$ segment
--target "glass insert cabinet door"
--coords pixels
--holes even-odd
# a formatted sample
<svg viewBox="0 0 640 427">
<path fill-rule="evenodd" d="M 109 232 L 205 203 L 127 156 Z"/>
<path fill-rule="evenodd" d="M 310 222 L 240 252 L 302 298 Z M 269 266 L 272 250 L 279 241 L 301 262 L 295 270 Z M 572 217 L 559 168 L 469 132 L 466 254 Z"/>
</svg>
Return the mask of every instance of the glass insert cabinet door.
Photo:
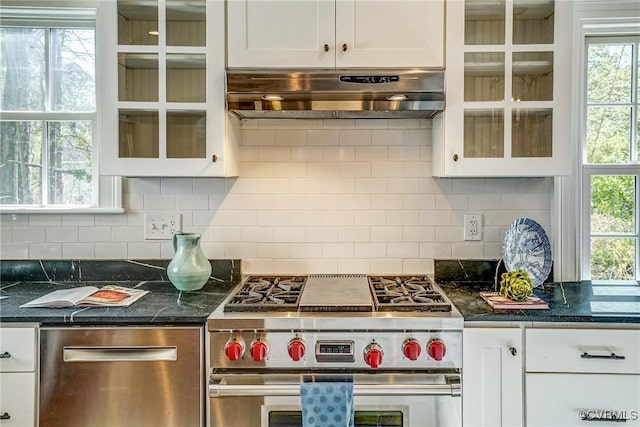
<svg viewBox="0 0 640 427">
<path fill-rule="evenodd" d="M 532 1 L 528 0 L 466 0 L 464 10 L 464 88 L 463 153 L 465 158 L 504 158 L 525 157 L 548 158 L 554 156 L 552 143 L 553 127 L 554 31 L 554 12 L 555 2 L 551 0 Z"/>
<path fill-rule="evenodd" d="M 140 0 L 117 0 L 118 31 L 118 154 L 119 158 L 131 158 L 204 159 L 206 155 L 207 88 L 206 57 L 206 0 L 170 0 L 162 1 Z"/>
</svg>

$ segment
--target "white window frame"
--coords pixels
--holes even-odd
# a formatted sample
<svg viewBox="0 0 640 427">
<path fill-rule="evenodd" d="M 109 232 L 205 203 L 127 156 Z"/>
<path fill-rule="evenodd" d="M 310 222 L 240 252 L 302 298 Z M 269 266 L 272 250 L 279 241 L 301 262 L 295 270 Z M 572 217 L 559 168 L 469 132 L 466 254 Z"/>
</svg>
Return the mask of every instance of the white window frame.
<svg viewBox="0 0 640 427">
<path fill-rule="evenodd" d="M 582 179 L 582 142 L 585 138 L 583 121 L 586 116 L 585 107 L 585 71 L 586 45 L 585 41 L 587 36 L 628 35 L 637 34 L 640 24 L 638 5 L 636 0 L 614 0 L 610 1 L 576 0 L 574 4 L 573 17 L 573 45 L 572 60 L 573 65 L 572 110 L 572 137 L 571 141 L 572 147 L 571 157 L 572 171 L 570 176 L 555 178 L 553 202 L 553 225 L 557 238 L 554 242 L 554 263 L 558 267 L 554 269 L 554 281 L 566 281 L 589 280 L 583 275 L 584 255 L 583 213 L 584 206 L 582 194 L 584 190 Z"/>
<path fill-rule="evenodd" d="M 100 113 L 102 103 L 100 97 L 100 84 L 102 80 L 100 63 L 101 59 L 101 36 L 98 32 L 97 27 L 99 9 L 99 1 L 83 0 L 59 1 L 55 7 L 51 7 L 51 2 L 28 0 L 3 0 L 0 15 L 3 25 L 17 25 L 26 26 L 31 25 L 45 28 L 54 26 L 69 27 L 78 26 L 81 21 L 90 21 L 96 30 L 95 34 L 96 46 L 96 111 L 91 113 L 77 113 L 51 112 L 47 113 L 37 112 L 3 112 L 3 119 L 14 120 L 42 120 L 45 124 L 47 120 L 64 120 L 69 119 L 92 120 L 92 198 L 91 205 L 0 205 L 0 213 L 87 213 L 123 213 L 122 200 L 122 177 L 99 175 Z M 43 191 L 46 191 L 46 183 L 43 183 Z M 42 132 L 47 132 L 45 127 Z"/>
</svg>

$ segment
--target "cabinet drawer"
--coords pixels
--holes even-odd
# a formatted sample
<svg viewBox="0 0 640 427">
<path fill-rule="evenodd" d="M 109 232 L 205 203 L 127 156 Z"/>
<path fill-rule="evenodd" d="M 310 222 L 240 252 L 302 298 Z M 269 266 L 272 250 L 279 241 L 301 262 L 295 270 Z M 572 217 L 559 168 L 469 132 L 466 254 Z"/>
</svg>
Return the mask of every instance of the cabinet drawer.
<svg viewBox="0 0 640 427">
<path fill-rule="evenodd" d="M 35 424 L 36 405 L 35 398 L 36 373 L 4 373 L 0 375 L 0 415 L 5 417 L 0 421 L 0 425 L 10 427 L 33 427 Z"/>
<path fill-rule="evenodd" d="M 547 329 L 528 329 L 526 333 L 526 372 L 578 372 L 601 373 L 621 373 L 640 374 L 640 330 L 603 330 Z"/>
<path fill-rule="evenodd" d="M 584 374 L 547 374 L 535 373 L 526 375 L 526 401 L 527 413 L 526 417 L 528 426 L 582 426 L 594 424 L 599 425 L 620 425 L 620 421 L 607 421 L 614 417 L 626 419 L 625 426 L 640 426 L 640 375 Z"/>
<path fill-rule="evenodd" d="M 0 360 L 0 372 L 34 372 L 36 365 L 36 327 L 6 327 L 0 329 L 0 353 L 3 357 Z"/>
</svg>

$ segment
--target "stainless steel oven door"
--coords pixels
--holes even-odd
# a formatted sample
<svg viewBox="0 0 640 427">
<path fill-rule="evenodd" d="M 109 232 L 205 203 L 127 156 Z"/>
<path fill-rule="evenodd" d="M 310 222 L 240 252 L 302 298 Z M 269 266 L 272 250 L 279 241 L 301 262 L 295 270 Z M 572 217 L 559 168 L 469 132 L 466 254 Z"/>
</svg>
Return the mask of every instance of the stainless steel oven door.
<svg viewBox="0 0 640 427">
<path fill-rule="evenodd" d="M 414 427 L 427 425 L 436 427 L 461 425 L 460 376 L 456 374 L 430 374 L 411 372 L 356 374 L 212 374 L 209 383 L 209 392 L 211 400 L 211 427 L 288 427 L 301 426 L 300 383 L 306 381 L 353 381 L 356 426 Z"/>
</svg>

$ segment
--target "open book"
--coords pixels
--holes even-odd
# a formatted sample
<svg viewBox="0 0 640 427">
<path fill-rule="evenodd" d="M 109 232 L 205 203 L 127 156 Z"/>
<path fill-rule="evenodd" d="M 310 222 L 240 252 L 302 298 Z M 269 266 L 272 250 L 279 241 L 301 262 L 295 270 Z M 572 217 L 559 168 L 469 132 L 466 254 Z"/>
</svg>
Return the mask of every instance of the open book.
<svg viewBox="0 0 640 427">
<path fill-rule="evenodd" d="M 150 291 L 136 289 L 126 288 L 114 285 L 108 285 L 99 289 L 93 286 L 87 286 L 53 291 L 45 295 L 20 306 L 20 308 L 39 307 L 51 307 L 55 308 L 74 307 L 109 306 L 128 307 Z"/>
</svg>

